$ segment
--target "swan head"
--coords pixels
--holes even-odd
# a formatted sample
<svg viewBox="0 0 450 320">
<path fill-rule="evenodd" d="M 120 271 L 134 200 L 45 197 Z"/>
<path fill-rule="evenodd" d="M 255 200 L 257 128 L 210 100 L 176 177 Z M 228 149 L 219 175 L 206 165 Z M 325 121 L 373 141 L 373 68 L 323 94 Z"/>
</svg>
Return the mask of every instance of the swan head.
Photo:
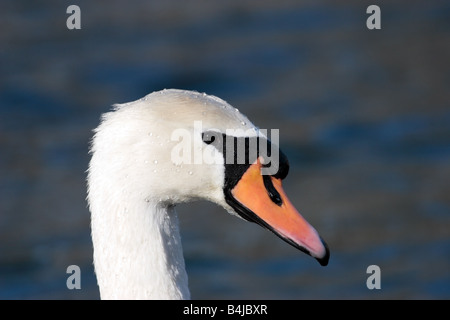
<svg viewBox="0 0 450 320">
<path fill-rule="evenodd" d="M 113 106 L 114 110 L 103 115 L 101 125 L 96 129 L 91 149 L 92 157 L 89 170 L 88 182 L 91 211 L 95 210 L 94 198 L 104 197 L 126 199 L 143 205 L 172 206 L 178 203 L 201 199 L 216 203 L 232 214 L 260 225 L 295 247 L 317 259 L 321 265 L 327 265 L 329 257 L 328 247 L 315 230 L 300 214 L 289 200 L 282 187 L 282 180 L 286 178 L 289 170 L 289 163 L 274 139 L 269 141 L 267 132 L 259 129 L 243 114 L 220 98 L 196 92 L 171 89 L 152 93 L 137 101 Z M 111 192 L 98 192 L 103 188 Z"/>
</svg>

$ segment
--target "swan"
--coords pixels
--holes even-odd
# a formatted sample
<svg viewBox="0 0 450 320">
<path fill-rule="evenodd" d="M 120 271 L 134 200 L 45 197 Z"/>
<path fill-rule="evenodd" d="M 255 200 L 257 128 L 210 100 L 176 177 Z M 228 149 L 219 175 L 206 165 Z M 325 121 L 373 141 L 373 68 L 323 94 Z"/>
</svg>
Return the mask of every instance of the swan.
<svg viewBox="0 0 450 320">
<path fill-rule="evenodd" d="M 87 178 L 87 199 L 91 217 L 91 233 L 93 245 L 93 262 L 101 299 L 191 299 L 181 242 L 178 219 L 175 204 L 199 199 L 208 200 L 221 206 L 231 214 L 260 225 L 295 247 L 317 259 L 321 265 L 328 265 L 329 249 L 317 232 L 296 210 L 283 191 L 281 181 L 287 176 L 289 165 L 284 154 L 243 114 L 220 98 L 202 93 L 175 89 L 165 89 L 148 95 L 136 101 L 115 105 L 111 111 L 103 114 L 99 125 L 94 131 L 90 149 L 91 156 Z M 269 167 L 268 151 L 264 155 L 262 146 L 270 147 L 273 154 L 278 154 L 278 159 L 271 160 L 278 165 L 277 172 L 262 175 L 263 170 Z M 239 161 L 238 141 L 241 141 L 247 161 Z M 258 141 L 259 150 L 250 150 L 251 141 Z"/>
</svg>

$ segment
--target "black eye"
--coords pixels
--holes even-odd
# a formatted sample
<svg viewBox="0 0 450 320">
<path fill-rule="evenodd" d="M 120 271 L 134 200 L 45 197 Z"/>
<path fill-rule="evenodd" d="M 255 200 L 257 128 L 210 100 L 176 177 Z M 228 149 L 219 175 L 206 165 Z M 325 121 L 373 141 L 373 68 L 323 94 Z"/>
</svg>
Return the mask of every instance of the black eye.
<svg viewBox="0 0 450 320">
<path fill-rule="evenodd" d="M 214 142 L 215 140 L 215 136 L 210 133 L 206 132 L 205 132 L 203 133 L 202 134 L 202 138 L 203 142 L 209 145 L 210 144 Z"/>
<path fill-rule="evenodd" d="M 283 202 L 280 195 L 273 185 L 271 178 L 269 175 L 263 175 L 263 179 L 264 185 L 267 191 L 270 198 L 276 205 L 280 206 L 284 203 Z"/>
</svg>

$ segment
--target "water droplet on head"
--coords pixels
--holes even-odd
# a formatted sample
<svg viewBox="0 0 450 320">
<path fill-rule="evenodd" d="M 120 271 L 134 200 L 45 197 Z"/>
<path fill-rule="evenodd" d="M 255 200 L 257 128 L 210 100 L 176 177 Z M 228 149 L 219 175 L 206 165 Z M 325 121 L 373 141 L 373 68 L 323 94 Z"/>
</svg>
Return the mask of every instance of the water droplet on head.
<svg viewBox="0 0 450 320">
<path fill-rule="evenodd" d="M 194 173 L 191 171 L 189 171 L 188 174 L 191 175 Z"/>
<path fill-rule="evenodd" d="M 241 125 L 245 126 L 246 124 L 246 122 L 242 121 L 241 120 Z"/>
<path fill-rule="evenodd" d="M 156 160 L 154 160 L 153 163 L 156 164 L 159 162 Z"/>
<path fill-rule="evenodd" d="M 150 132 L 149 131 L 148 136 L 152 136 L 153 134 L 154 133 Z"/>
</svg>

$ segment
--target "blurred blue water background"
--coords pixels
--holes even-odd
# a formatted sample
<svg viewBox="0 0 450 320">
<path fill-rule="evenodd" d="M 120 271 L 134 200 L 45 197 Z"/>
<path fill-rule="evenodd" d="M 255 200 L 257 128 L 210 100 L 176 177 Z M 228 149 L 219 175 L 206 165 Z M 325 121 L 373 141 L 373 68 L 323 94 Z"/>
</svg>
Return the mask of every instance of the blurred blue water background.
<svg viewBox="0 0 450 320">
<path fill-rule="evenodd" d="M 379 1 L 383 29 L 371 31 L 366 28 L 368 2 L 356 0 L 338 4 L 332 1 L 93 1 L 1 1 L 0 10 L 0 299 L 99 299 L 92 263 L 92 252 L 85 186 L 89 140 L 102 112 L 106 112 L 112 104 L 135 100 L 153 91 L 168 88 L 190 89 L 217 95 L 245 113 L 259 128 L 280 128 L 280 145 L 291 161 L 291 171 L 284 187 L 294 204 L 327 241 L 331 249 L 331 263 L 325 268 L 259 227 L 232 217 L 214 205 L 201 202 L 179 206 L 179 216 L 192 297 L 200 299 L 450 299 L 450 3 L 446 1 Z M 82 290 L 66 289 L 66 266 L 77 264 L 82 270 Z M 81 30 L 66 29 L 66 8 L 72 3 L 81 6 Z M 367 267 L 374 264 L 381 267 L 381 290 L 370 290 L 366 287 Z"/>
</svg>

